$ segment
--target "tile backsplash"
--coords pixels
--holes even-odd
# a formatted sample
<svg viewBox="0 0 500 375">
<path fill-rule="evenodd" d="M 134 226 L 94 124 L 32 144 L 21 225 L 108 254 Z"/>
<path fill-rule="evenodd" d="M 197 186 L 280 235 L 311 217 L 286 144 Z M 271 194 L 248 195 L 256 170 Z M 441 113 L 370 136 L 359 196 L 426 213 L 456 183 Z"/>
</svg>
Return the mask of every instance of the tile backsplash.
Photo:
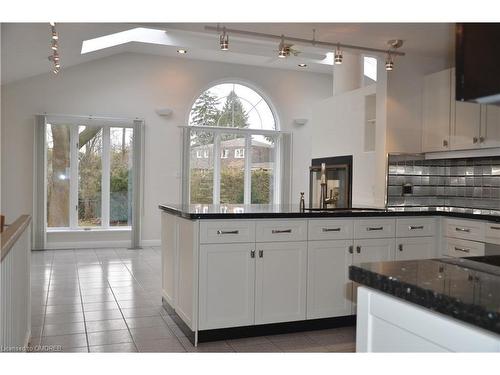
<svg viewBox="0 0 500 375">
<path fill-rule="evenodd" d="M 490 157 L 439 159 L 426 160 L 423 155 L 388 155 L 387 207 L 451 207 L 475 209 L 500 210 L 500 156 Z"/>
</svg>

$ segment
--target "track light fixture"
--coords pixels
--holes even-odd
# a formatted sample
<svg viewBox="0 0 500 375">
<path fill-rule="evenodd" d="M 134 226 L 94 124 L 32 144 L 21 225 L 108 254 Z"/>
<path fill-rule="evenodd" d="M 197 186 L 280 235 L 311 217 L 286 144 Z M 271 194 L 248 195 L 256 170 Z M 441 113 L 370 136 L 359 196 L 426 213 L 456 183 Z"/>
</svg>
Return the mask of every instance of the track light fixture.
<svg viewBox="0 0 500 375">
<path fill-rule="evenodd" d="M 387 53 L 385 63 L 385 70 L 388 71 L 392 71 L 394 68 L 394 56 L 398 53 L 395 51 L 403 45 L 403 40 L 397 39 L 393 39 L 395 40 L 389 40 L 387 43 L 389 47 L 387 51 Z"/>
<path fill-rule="evenodd" d="M 335 65 L 339 65 L 342 64 L 343 58 L 343 54 L 341 48 L 340 50 L 340 45 L 337 45 L 337 46 L 334 53 L 334 63 Z"/>
<path fill-rule="evenodd" d="M 54 22 L 50 22 L 51 39 L 50 46 L 52 54 L 48 56 L 48 60 L 52 62 L 53 64 L 53 68 L 52 72 L 55 74 L 58 74 L 60 70 L 61 65 L 60 63 L 60 59 L 58 51 L 59 49 L 58 43 L 59 41 L 59 37 L 57 32 L 56 27 Z"/>
<path fill-rule="evenodd" d="M 278 49 L 278 57 L 281 58 L 286 58 L 288 55 L 287 46 L 285 45 L 284 36 L 285 35 L 281 35 L 281 40 Z"/>
<path fill-rule="evenodd" d="M 220 43 L 220 49 L 224 51 L 230 50 L 229 49 L 229 38 L 225 27 L 223 27 L 222 34 L 221 34 L 219 39 Z"/>
</svg>

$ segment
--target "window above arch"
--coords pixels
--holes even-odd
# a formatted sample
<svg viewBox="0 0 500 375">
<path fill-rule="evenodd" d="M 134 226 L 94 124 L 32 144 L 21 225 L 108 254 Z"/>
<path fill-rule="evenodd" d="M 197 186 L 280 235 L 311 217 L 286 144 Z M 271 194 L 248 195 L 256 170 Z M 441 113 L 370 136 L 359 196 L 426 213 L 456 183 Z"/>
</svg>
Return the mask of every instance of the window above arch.
<svg viewBox="0 0 500 375">
<path fill-rule="evenodd" d="M 236 83 L 223 83 L 214 86 L 203 92 L 196 100 L 192 107 L 189 117 L 189 126 L 206 126 L 255 129 L 262 130 L 277 130 L 276 120 L 272 110 L 269 104 L 261 95 L 251 88 L 242 84 Z"/>
</svg>

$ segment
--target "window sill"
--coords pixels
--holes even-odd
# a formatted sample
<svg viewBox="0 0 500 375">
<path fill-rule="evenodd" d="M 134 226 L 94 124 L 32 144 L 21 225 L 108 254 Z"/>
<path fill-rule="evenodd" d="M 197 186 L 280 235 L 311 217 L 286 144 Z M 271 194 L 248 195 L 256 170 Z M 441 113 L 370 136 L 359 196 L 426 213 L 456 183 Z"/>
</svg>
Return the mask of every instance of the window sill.
<svg viewBox="0 0 500 375">
<path fill-rule="evenodd" d="M 124 227 L 106 228 L 98 228 L 82 229 L 84 228 L 79 229 L 57 228 L 47 228 L 47 233 L 82 233 L 109 232 L 130 232 L 132 227 L 128 226 L 122 226 Z"/>
</svg>

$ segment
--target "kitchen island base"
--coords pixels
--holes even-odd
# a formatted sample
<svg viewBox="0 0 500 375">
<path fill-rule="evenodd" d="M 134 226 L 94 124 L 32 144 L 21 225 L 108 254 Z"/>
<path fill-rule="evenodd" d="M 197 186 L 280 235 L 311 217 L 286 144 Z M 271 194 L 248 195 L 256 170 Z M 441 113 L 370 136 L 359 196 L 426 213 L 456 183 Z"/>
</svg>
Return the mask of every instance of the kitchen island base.
<svg viewBox="0 0 500 375">
<path fill-rule="evenodd" d="M 500 335 L 491 332 L 431 310 L 364 286 L 359 286 L 358 291 L 356 341 L 356 352 L 500 352 Z"/>
</svg>

